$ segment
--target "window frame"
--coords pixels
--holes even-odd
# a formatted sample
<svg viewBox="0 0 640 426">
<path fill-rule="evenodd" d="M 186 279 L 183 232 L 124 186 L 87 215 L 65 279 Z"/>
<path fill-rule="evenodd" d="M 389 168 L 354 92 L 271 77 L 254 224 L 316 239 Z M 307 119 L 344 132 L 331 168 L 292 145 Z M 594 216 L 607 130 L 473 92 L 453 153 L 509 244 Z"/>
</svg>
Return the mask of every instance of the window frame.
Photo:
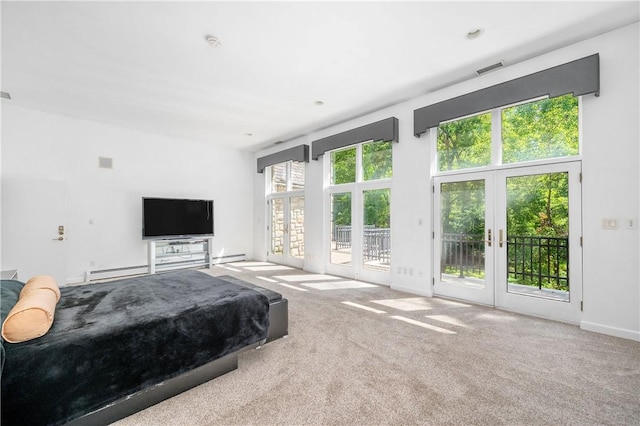
<svg viewBox="0 0 640 426">
<path fill-rule="evenodd" d="M 327 159 L 327 178 L 325 188 L 336 188 L 345 187 L 349 185 L 360 184 L 367 186 L 377 187 L 379 182 L 380 183 L 390 182 L 393 177 L 393 143 L 390 143 L 391 159 L 391 176 L 377 179 L 364 180 L 363 157 L 363 146 L 370 143 L 387 142 L 391 141 L 377 140 L 373 139 L 361 142 L 349 146 L 327 151 L 325 156 Z M 333 166 L 332 157 L 333 153 L 348 150 L 355 148 L 356 155 L 355 176 L 355 181 L 337 184 L 333 183 Z"/>
<path fill-rule="evenodd" d="M 265 177 L 265 196 L 271 196 L 281 194 L 304 192 L 306 184 L 306 166 L 302 166 L 305 174 L 303 188 L 293 189 L 292 172 L 292 163 L 296 160 L 287 160 L 287 161 L 270 165 L 265 168 L 266 172 L 264 173 Z M 274 167 L 282 164 L 285 164 L 285 191 L 272 191 L 273 179 L 272 171 Z M 304 165 L 306 162 L 298 162 Z"/>
<path fill-rule="evenodd" d="M 551 98 L 548 96 L 542 96 L 525 100 L 495 108 L 488 111 L 482 111 L 442 122 L 440 125 L 491 112 L 491 164 L 484 166 L 472 167 L 453 170 L 442 171 L 438 170 L 438 127 L 433 127 L 428 130 L 428 137 L 431 148 L 430 168 L 432 176 L 443 176 L 505 169 L 578 161 L 582 159 L 583 146 L 582 131 L 582 113 L 583 109 L 582 100 L 582 96 L 577 96 L 578 104 L 578 153 L 575 155 L 539 159 L 508 163 L 502 163 L 502 154 L 503 150 L 502 141 L 502 111 L 512 107 Z"/>
</svg>

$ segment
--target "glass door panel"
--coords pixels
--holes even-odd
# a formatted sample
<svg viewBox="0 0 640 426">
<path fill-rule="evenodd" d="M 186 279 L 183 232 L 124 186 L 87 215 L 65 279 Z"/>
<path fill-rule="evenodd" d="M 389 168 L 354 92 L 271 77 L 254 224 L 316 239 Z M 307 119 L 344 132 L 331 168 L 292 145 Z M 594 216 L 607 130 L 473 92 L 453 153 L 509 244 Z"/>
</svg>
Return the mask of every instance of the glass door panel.
<svg viewBox="0 0 640 426">
<path fill-rule="evenodd" d="M 281 264 L 297 267 L 302 267 L 304 259 L 304 196 L 292 196 L 278 195 L 269 199 L 270 211 L 269 236 L 270 241 L 268 257 L 270 261 Z"/>
<path fill-rule="evenodd" d="M 363 227 L 362 250 L 362 260 L 363 268 L 367 269 L 390 272 L 391 246 L 390 209 L 390 188 L 363 191 Z"/>
<path fill-rule="evenodd" d="M 331 217 L 331 244 L 330 263 L 334 264 L 350 266 L 352 263 L 352 227 L 351 206 L 352 196 L 351 192 L 345 192 L 343 193 L 334 193 L 330 195 Z"/>
<path fill-rule="evenodd" d="M 436 225 L 434 234 L 436 255 L 434 289 L 437 294 L 492 305 L 494 301 L 494 289 L 492 279 L 492 253 L 490 249 L 494 238 L 492 229 L 486 220 L 491 217 L 491 174 L 477 174 L 470 178 L 468 174 L 464 177 L 436 178 L 434 191 L 436 208 L 435 215 Z"/>
<path fill-rule="evenodd" d="M 569 231 L 568 172 L 534 175 L 506 177 L 507 204 L 506 215 L 507 228 L 506 233 L 507 259 L 507 292 L 521 294 L 569 302 Z"/>
<path fill-rule="evenodd" d="M 496 172 L 496 189 L 497 199 L 495 223 L 499 233 L 499 242 L 496 248 L 496 306 L 528 314 L 575 323 L 579 322 L 581 317 L 580 303 L 582 299 L 581 281 L 582 259 L 580 245 L 581 219 L 580 162 L 530 167 L 524 167 Z"/>
<path fill-rule="evenodd" d="M 441 237 L 441 281 L 446 282 L 460 283 L 485 288 L 484 243 L 485 215 L 485 180 L 476 180 L 474 181 L 450 182 L 441 184 L 441 195 L 442 199 L 440 224 L 442 232 Z"/>
<path fill-rule="evenodd" d="M 285 219 L 284 198 L 273 198 L 271 201 L 271 218 L 270 233 L 271 235 L 270 254 L 275 255 L 283 255 L 285 244 L 284 240 L 285 236 Z"/>
<path fill-rule="evenodd" d="M 297 197 L 291 197 L 289 200 L 290 209 L 289 210 L 289 256 L 299 259 L 304 259 L 304 196 L 299 196 Z"/>
</svg>

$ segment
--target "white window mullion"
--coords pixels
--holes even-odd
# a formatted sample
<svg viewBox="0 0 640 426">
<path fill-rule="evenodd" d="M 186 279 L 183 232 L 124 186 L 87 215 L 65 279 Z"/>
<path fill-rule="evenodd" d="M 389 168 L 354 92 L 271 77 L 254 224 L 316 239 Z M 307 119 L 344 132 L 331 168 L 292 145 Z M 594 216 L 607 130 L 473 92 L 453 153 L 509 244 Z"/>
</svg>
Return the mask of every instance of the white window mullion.
<svg viewBox="0 0 640 426">
<path fill-rule="evenodd" d="M 492 158 L 492 166 L 498 166 L 502 164 L 502 109 L 493 109 L 492 112 L 491 135 L 492 133 L 492 148 L 491 152 Z"/>
<path fill-rule="evenodd" d="M 362 154 L 363 152 L 362 147 L 362 143 L 356 145 L 356 182 L 362 182 L 363 180 L 363 167 Z"/>
</svg>

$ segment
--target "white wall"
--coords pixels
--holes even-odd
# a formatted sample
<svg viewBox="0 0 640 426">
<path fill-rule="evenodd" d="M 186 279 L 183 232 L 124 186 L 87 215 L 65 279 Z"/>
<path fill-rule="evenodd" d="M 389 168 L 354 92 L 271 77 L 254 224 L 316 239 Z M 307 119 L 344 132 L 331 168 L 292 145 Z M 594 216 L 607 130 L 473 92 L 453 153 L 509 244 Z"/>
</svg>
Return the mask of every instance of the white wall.
<svg viewBox="0 0 640 426">
<path fill-rule="evenodd" d="M 67 282 L 83 281 L 85 271 L 145 265 L 147 261 L 147 244 L 141 238 L 141 198 L 145 196 L 214 199 L 215 236 L 213 242 L 213 254 L 244 254 L 253 257 L 253 171 L 255 167 L 252 154 L 236 150 L 216 148 L 206 143 L 176 139 L 12 106 L 7 101 L 2 107 L 2 179 L 24 179 L 35 178 L 65 181 L 67 185 L 67 255 L 66 276 Z M 113 157 L 113 170 L 98 168 L 98 157 Z M 20 265 L 3 265 L 3 268 L 20 268 Z M 5 253 L 12 248 L 4 246 Z"/>
<path fill-rule="evenodd" d="M 426 134 L 417 140 L 413 135 L 413 110 L 428 105 L 596 53 L 600 53 L 601 97 L 585 96 L 582 103 L 583 180 L 583 226 L 584 230 L 583 267 L 583 288 L 584 310 L 581 324 L 583 328 L 632 339 L 640 340 L 640 283 L 638 265 L 640 257 L 639 229 L 626 229 L 623 223 L 630 218 L 638 221 L 640 215 L 639 134 L 639 27 L 638 23 L 440 90 L 288 142 L 257 153 L 255 158 L 274 152 L 348 130 L 392 116 L 399 118 L 399 143 L 394 145 L 394 171 L 392 191 L 392 287 L 418 294 L 431 295 L 432 251 L 430 145 Z M 306 249 L 305 270 L 324 273 L 327 249 L 322 233 L 327 221 L 323 217 L 322 161 L 311 161 L 307 167 L 306 191 L 305 244 Z M 264 210 L 256 209 L 254 220 L 256 225 L 255 252 L 265 252 Z M 259 174 L 255 180 L 254 201 L 264 201 L 264 179 Z M 602 230 L 600 221 L 605 218 L 618 219 L 621 226 L 615 231 Z M 398 267 L 412 270 L 414 274 L 398 273 Z"/>
</svg>

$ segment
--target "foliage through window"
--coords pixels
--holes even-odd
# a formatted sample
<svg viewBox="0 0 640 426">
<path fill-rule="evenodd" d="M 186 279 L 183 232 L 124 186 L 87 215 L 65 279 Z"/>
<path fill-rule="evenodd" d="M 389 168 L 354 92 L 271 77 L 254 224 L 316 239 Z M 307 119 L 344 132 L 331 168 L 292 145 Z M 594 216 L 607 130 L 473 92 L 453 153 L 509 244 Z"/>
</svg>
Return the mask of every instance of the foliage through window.
<svg viewBox="0 0 640 426">
<path fill-rule="evenodd" d="M 501 164 L 509 164 L 527 161 L 573 156 L 579 155 L 579 112 L 578 99 L 571 95 L 566 95 L 560 97 L 538 100 L 445 123 L 438 126 L 437 143 L 437 170 L 441 172 L 496 165 L 492 163 L 492 137 L 494 132 L 500 131 L 501 137 L 493 138 L 500 140 Z M 492 129 L 492 117 L 493 113 L 500 113 L 501 129 Z"/>
<path fill-rule="evenodd" d="M 361 148 L 354 146 L 349 148 L 331 152 L 331 184 L 334 185 L 350 183 L 355 183 L 358 178 L 357 168 L 358 164 L 357 157 L 360 155 L 362 171 L 362 181 L 369 181 L 383 179 L 387 179 L 392 177 L 392 141 L 373 141 L 360 144 Z"/>
<path fill-rule="evenodd" d="M 362 165 L 363 169 L 363 180 L 365 181 L 389 178 L 392 177 L 392 141 L 379 141 L 375 142 L 366 143 L 362 145 L 363 157 Z"/>
<path fill-rule="evenodd" d="M 502 163 L 508 163 L 578 155 L 579 151 L 578 120 L 578 99 L 570 95 L 533 102 L 502 109 Z"/>
<path fill-rule="evenodd" d="M 356 181 L 356 148 L 352 146 L 352 148 L 331 152 L 331 184 L 337 184 L 352 183 Z"/>
<path fill-rule="evenodd" d="M 491 164 L 491 112 L 442 124 L 438 128 L 437 150 L 438 154 L 438 171 L 445 171 L 484 166 Z"/>
</svg>

